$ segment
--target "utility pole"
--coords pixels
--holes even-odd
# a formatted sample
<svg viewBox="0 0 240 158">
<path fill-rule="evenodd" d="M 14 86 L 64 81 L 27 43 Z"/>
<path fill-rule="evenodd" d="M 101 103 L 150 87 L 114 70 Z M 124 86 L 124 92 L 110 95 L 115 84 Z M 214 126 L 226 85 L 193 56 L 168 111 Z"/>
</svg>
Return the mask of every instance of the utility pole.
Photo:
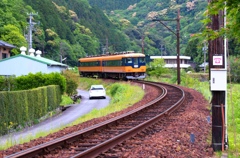
<svg viewBox="0 0 240 158">
<path fill-rule="evenodd" d="M 177 71 L 178 85 L 180 85 L 180 81 L 181 83 L 180 78 L 180 9 L 178 9 L 177 20 L 176 18 L 177 22 Z"/>
<path fill-rule="evenodd" d="M 175 35 L 176 35 L 177 41 L 177 79 L 178 81 L 177 82 L 179 86 L 181 82 L 180 75 L 180 9 L 178 9 L 177 18 L 173 20 L 169 20 L 163 19 L 164 20 L 158 19 L 154 19 L 151 21 L 157 21 L 159 22 L 164 26 L 171 32 Z M 162 22 L 163 21 L 177 21 L 177 28 L 176 33 Z"/>
<path fill-rule="evenodd" d="M 29 51 L 32 47 L 32 33 L 34 26 L 36 23 L 35 24 L 32 20 L 34 15 L 38 15 L 38 13 L 34 14 L 36 13 L 27 13 L 28 16 L 29 14 L 29 26 L 28 41 L 28 49 Z"/>
<path fill-rule="evenodd" d="M 106 36 L 106 54 L 108 51 L 108 38 Z"/>
<path fill-rule="evenodd" d="M 142 54 L 144 54 L 144 35 L 142 35 Z"/>
<path fill-rule="evenodd" d="M 226 56 L 226 44 L 225 40 L 221 37 L 209 41 L 208 49 L 209 61 L 209 68 L 210 84 L 212 95 L 212 101 L 211 99 L 212 107 L 212 146 L 214 151 L 222 151 L 227 148 L 228 142 L 226 126 L 227 125 L 226 121 L 227 117 L 226 118 L 227 112 L 226 113 L 227 103 L 227 66 L 226 61 L 227 63 Z M 217 15 L 212 15 L 211 20 L 210 26 L 209 27 L 214 31 L 219 31 L 225 24 L 224 13 L 223 11 L 219 11 Z M 212 4 L 213 0 L 208 0 L 210 4 L 211 2 Z"/>
<path fill-rule="evenodd" d="M 163 52 L 164 48 L 162 47 L 165 45 L 161 44 L 160 45 L 161 57 L 163 56 Z"/>
</svg>

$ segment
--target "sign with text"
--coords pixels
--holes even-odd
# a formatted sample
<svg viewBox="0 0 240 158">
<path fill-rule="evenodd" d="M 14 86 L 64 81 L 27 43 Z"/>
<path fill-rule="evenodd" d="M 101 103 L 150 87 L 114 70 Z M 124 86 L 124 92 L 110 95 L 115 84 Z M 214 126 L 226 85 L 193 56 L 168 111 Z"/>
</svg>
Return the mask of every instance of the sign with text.
<svg viewBox="0 0 240 158">
<path fill-rule="evenodd" d="M 213 65 L 223 65 L 223 57 L 221 56 L 213 56 Z"/>
</svg>

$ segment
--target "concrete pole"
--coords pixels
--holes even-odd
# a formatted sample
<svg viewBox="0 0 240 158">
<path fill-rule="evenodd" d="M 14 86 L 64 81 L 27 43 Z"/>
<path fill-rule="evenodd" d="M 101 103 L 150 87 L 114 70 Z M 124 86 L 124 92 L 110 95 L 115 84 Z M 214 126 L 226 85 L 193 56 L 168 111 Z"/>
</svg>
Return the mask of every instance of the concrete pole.
<svg viewBox="0 0 240 158">
<path fill-rule="evenodd" d="M 177 76 L 178 84 L 179 86 L 181 82 L 180 75 L 180 9 L 178 9 L 177 20 Z"/>
</svg>

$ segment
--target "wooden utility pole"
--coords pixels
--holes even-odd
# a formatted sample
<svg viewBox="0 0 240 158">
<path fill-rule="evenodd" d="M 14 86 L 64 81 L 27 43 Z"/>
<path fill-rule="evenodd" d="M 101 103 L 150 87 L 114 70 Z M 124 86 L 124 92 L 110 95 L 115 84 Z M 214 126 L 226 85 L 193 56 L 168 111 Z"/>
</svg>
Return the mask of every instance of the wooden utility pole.
<svg viewBox="0 0 240 158">
<path fill-rule="evenodd" d="M 212 98 L 211 102 L 212 106 L 212 146 L 215 152 L 216 151 L 224 150 L 227 144 L 227 140 L 225 132 L 226 124 L 225 119 L 226 121 L 226 115 L 225 110 L 226 106 L 227 80 L 226 54 L 225 52 L 224 54 L 224 38 L 220 37 L 219 38 L 209 41 L 208 49 L 209 53 L 209 73 L 211 85 L 210 84 L 212 94 Z M 211 18 L 212 21 L 209 27 L 214 31 L 218 31 L 222 28 L 224 27 L 224 12 L 222 11 L 218 11 L 220 12 L 216 15 L 212 15 Z M 213 0 L 208 0 L 210 4 Z"/>
</svg>

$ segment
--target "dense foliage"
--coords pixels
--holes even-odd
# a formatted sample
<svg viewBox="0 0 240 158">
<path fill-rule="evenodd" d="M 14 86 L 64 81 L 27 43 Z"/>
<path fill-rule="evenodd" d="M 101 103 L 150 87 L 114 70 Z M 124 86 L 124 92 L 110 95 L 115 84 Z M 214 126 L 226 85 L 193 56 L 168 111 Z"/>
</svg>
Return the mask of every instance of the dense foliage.
<svg viewBox="0 0 240 158">
<path fill-rule="evenodd" d="M 93 6 L 97 6 L 103 10 L 111 11 L 114 10 L 124 10 L 130 6 L 130 5 L 134 5 L 134 4 L 139 2 L 142 0 L 89 0 L 89 3 Z"/>
<path fill-rule="evenodd" d="M 29 74 L 25 76 L 11 77 L 4 77 L 0 76 L 0 91 L 10 91 L 27 90 L 44 86 L 53 85 L 58 85 L 60 88 L 62 95 L 66 90 L 66 78 L 62 75 L 58 73 L 54 73 L 44 74 L 40 72 L 39 72 L 35 74 L 29 73 Z"/>
<path fill-rule="evenodd" d="M 0 101 L 1 99 L 0 106 L 1 110 L 0 113 L 0 135 L 6 134 L 12 130 L 20 129 L 27 126 L 30 126 L 37 122 L 38 119 L 44 116 L 49 112 L 56 109 L 59 105 L 61 101 L 61 97 L 60 90 L 59 86 L 53 85 L 50 86 L 42 87 L 34 89 L 29 90 L 17 91 L 1 91 L 0 94 Z"/>
<path fill-rule="evenodd" d="M 77 94 L 77 90 L 79 81 L 79 77 L 78 73 L 74 73 L 74 72 L 69 70 L 65 70 L 65 72 L 64 70 L 62 74 L 66 79 L 66 93 L 69 97 L 70 96 L 74 94 Z"/>
<path fill-rule="evenodd" d="M 2 13 L 0 19 L 0 39 L 17 46 L 17 48 L 12 50 L 12 55 L 20 53 L 19 47 L 23 46 L 27 46 L 27 41 L 24 36 L 29 36 L 29 14 L 33 12 L 33 17 L 32 21 L 34 22 L 33 37 L 33 48 L 37 50 L 37 49 L 42 51 L 44 57 L 59 61 L 62 58 L 67 58 L 66 63 L 72 66 L 76 66 L 79 58 L 88 55 L 94 55 L 104 53 L 108 50 L 113 51 L 124 51 L 131 47 L 129 38 L 115 26 L 104 14 L 100 9 L 92 7 L 89 5 L 87 0 L 75 0 L 71 1 L 63 0 L 56 0 L 52 1 L 46 0 L 14 0 L 12 1 L 4 0 L 0 5 L 0 13 Z M 107 40 L 109 48 L 107 50 L 106 46 Z"/>
<path fill-rule="evenodd" d="M 42 74 L 44 73 L 39 72 L 35 74 L 29 73 L 28 75 L 24 76 L 22 76 L 16 77 L 15 81 L 14 90 L 26 90 L 35 88 L 50 85 L 59 85 L 62 94 L 65 92 L 66 88 L 66 81 L 65 77 L 58 73 Z"/>
<path fill-rule="evenodd" d="M 165 68 L 165 64 L 167 64 L 163 61 L 165 60 L 161 58 L 162 59 L 154 59 L 154 61 L 149 63 L 147 66 L 147 74 L 150 76 L 154 76 L 159 77 L 163 74 L 168 72 L 168 70 L 169 69 Z"/>
<path fill-rule="evenodd" d="M 231 81 L 235 83 L 240 83 L 240 61 L 239 57 L 230 57 L 230 62 L 229 64 L 231 68 L 230 71 Z"/>
<path fill-rule="evenodd" d="M 219 9 L 223 9 L 224 5 L 223 0 L 214 1 L 210 6 L 206 12 L 208 3 L 205 1 L 198 1 L 180 0 L 176 1 L 156 0 L 82 0 L 55 0 L 51 1 L 47 0 L 3 0 L 0 6 L 0 13 L 2 13 L 0 19 L 0 39 L 17 46 L 17 48 L 12 50 L 12 55 L 20 53 L 19 49 L 22 45 L 27 46 L 27 41 L 25 38 L 28 33 L 29 27 L 29 13 L 39 14 L 33 16 L 34 27 L 33 32 L 33 47 L 42 51 L 44 57 L 59 61 L 62 58 L 68 58 L 64 62 L 72 66 L 76 66 L 79 58 L 88 55 L 93 55 L 105 53 L 108 51 L 115 52 L 130 50 L 141 52 L 143 47 L 143 53 L 151 55 L 176 55 L 176 36 L 160 23 L 151 21 L 154 19 L 172 20 L 174 21 L 164 21 L 165 25 L 169 27 L 173 32 L 176 32 L 176 22 L 177 10 L 180 9 L 181 18 L 180 23 L 181 27 L 180 32 L 181 40 L 180 45 L 181 55 L 187 55 L 191 54 L 192 60 L 198 64 L 203 63 L 203 55 L 202 50 L 204 38 L 191 40 L 193 34 L 199 34 L 205 27 L 202 22 L 204 18 L 203 14 L 208 13 L 207 15 L 216 14 Z M 238 26 L 240 25 L 237 19 L 239 19 L 239 2 L 235 0 L 227 0 L 228 24 L 226 31 L 221 31 L 220 35 L 226 32 L 229 38 L 229 52 L 234 55 L 238 55 L 240 50 L 239 43 L 239 35 Z M 205 25 L 210 19 L 205 19 Z"/>
<path fill-rule="evenodd" d="M 210 41 L 216 39 L 220 37 L 225 38 L 227 38 L 228 43 L 227 46 L 227 51 L 230 63 L 228 63 L 230 71 L 230 76 L 233 82 L 237 82 L 238 83 L 240 82 L 239 78 L 240 74 L 239 68 L 239 64 L 240 46 L 240 30 L 239 32 L 240 22 L 239 20 L 240 16 L 240 2 L 237 0 L 209 0 L 208 11 L 207 13 L 206 11 L 206 16 L 203 22 L 204 22 L 206 26 L 202 33 L 201 37 L 199 38 L 204 38 L 203 40 L 208 41 L 206 40 Z M 221 17 L 223 19 L 219 19 L 219 23 L 223 22 L 224 26 L 223 25 L 220 29 L 216 30 L 216 28 L 211 28 L 207 26 L 212 23 L 213 16 L 214 17 L 220 15 L 219 18 Z"/>
<path fill-rule="evenodd" d="M 119 0 L 115 0 L 110 2 L 108 1 L 103 2 L 98 0 L 89 0 L 90 4 L 97 5 L 104 10 L 106 10 L 107 15 L 109 16 L 116 25 L 120 25 L 119 27 L 128 35 L 131 40 L 139 46 L 135 50 L 142 51 L 138 48 L 142 46 L 142 41 L 144 41 L 144 53 L 152 55 L 176 55 L 176 36 L 165 27 L 158 22 L 153 22 L 152 19 L 162 19 L 173 20 L 164 22 L 173 32 L 176 32 L 176 22 L 177 10 L 180 9 L 181 20 L 180 22 L 181 28 L 180 32 L 181 38 L 181 54 L 184 54 L 186 46 L 192 34 L 201 32 L 203 25 L 200 21 L 204 18 L 203 13 L 206 9 L 208 3 L 204 1 L 196 1 L 180 0 L 176 1 L 156 0 L 130 0 L 127 2 Z M 121 4 L 118 6 L 114 5 L 116 4 Z"/>
<path fill-rule="evenodd" d="M 235 56 L 239 55 L 240 53 L 240 37 L 240 29 L 239 31 L 240 24 L 240 20 L 239 22 L 240 16 L 240 2 L 237 0 L 219 0 L 215 1 L 211 0 L 208 6 L 208 11 L 205 18 L 204 22 L 206 26 L 210 23 L 211 23 L 211 16 L 213 16 L 219 14 L 225 10 L 226 18 L 226 26 L 217 31 L 207 27 L 204 29 L 203 34 L 204 37 L 211 40 L 220 37 L 226 37 L 228 38 L 229 46 L 228 44 L 229 50 L 229 54 Z"/>
<path fill-rule="evenodd" d="M 200 31 L 202 25 L 200 22 L 204 10 L 207 4 L 206 2 L 192 2 L 192 8 L 188 7 L 187 0 L 172 1 L 158 0 L 128 0 L 113 0 L 100 1 L 94 0 L 75 0 L 70 1 L 64 0 L 55 0 L 51 1 L 47 0 L 15 0 L 11 1 L 7 0 L 3 0 L 0 9 L 0 13 L 5 13 L 1 15 L 0 30 L 0 39 L 15 45 L 19 47 L 11 52 L 15 54 L 20 53 L 19 48 L 22 45 L 27 46 L 27 41 L 24 37 L 28 32 L 28 27 L 29 17 L 27 13 L 39 13 L 33 16 L 33 22 L 35 22 L 33 34 L 33 47 L 42 51 L 44 57 L 59 61 L 63 58 L 67 57 L 66 63 L 72 66 L 76 66 L 78 58 L 88 55 L 92 55 L 104 53 L 107 51 L 113 52 L 131 50 L 141 52 L 143 45 L 145 54 L 155 55 L 159 54 L 168 55 L 176 54 L 176 37 L 164 27 L 158 23 L 152 23 L 151 19 L 162 17 L 171 19 L 176 18 L 176 9 L 181 8 L 181 24 L 182 46 L 181 51 L 183 53 L 190 35 Z M 166 24 L 174 31 L 176 27 L 176 22 L 173 21 Z M 105 14 L 96 5 L 102 9 L 106 10 Z"/>
</svg>

